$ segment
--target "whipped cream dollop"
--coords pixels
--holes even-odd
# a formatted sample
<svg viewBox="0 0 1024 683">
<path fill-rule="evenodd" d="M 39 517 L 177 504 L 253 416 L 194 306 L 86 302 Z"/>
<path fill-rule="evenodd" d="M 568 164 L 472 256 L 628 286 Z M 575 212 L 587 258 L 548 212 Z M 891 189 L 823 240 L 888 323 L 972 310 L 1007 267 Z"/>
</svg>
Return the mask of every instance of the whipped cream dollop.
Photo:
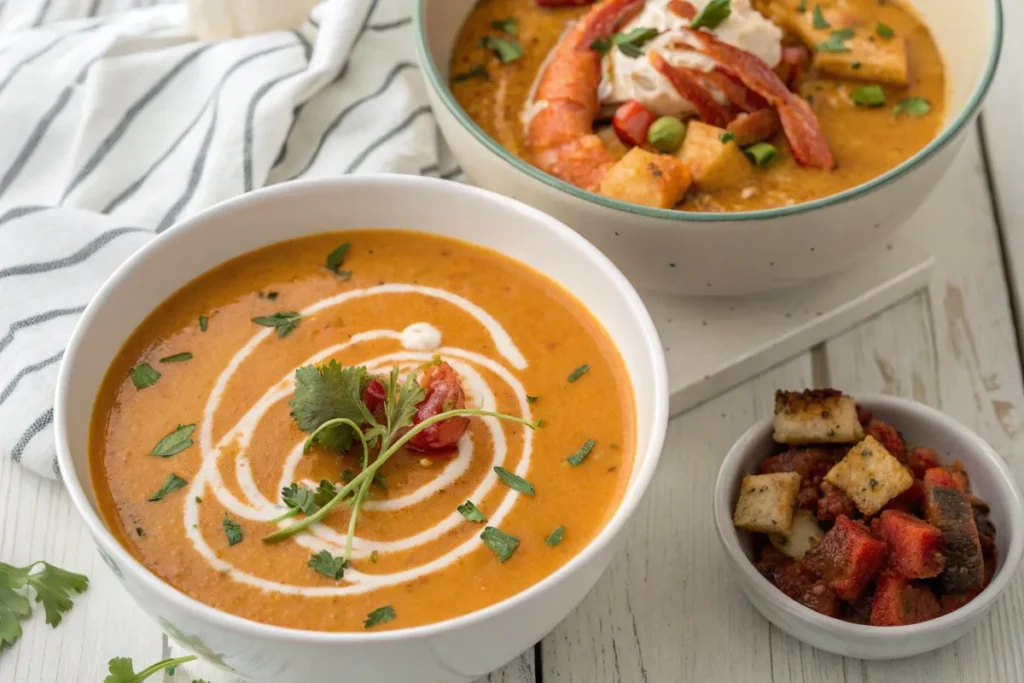
<svg viewBox="0 0 1024 683">
<path fill-rule="evenodd" d="M 439 329 L 426 322 L 417 322 L 406 327 L 401 333 L 400 340 L 401 344 L 405 349 L 413 351 L 431 352 L 440 348 L 442 344 L 442 334 Z"/>
<path fill-rule="evenodd" d="M 668 80 L 654 68 L 646 57 L 631 58 L 620 50 L 612 48 L 602 62 L 603 73 L 598 92 L 600 102 L 611 107 L 634 99 L 658 115 L 688 115 L 697 113 L 694 106 L 679 94 Z M 619 31 L 626 33 L 636 28 L 656 28 L 660 35 L 641 47 L 645 54 L 656 50 L 670 64 L 710 72 L 716 65 L 715 61 L 692 48 L 677 29 L 688 26 L 690 21 L 668 10 L 669 0 L 647 0 L 642 11 Z M 773 68 L 781 59 L 782 30 L 752 7 L 750 0 L 731 0 L 731 14 L 710 32 L 721 41 L 755 55 Z M 712 0 L 689 0 L 699 13 Z M 720 93 L 711 92 L 722 104 L 728 103 Z"/>
</svg>

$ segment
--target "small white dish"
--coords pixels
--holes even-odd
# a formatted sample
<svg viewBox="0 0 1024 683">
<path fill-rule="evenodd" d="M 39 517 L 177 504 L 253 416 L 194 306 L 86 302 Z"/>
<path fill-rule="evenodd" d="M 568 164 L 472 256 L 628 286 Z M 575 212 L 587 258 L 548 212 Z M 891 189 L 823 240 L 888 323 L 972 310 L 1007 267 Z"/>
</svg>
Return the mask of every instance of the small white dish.
<svg viewBox="0 0 1024 683">
<path fill-rule="evenodd" d="M 327 180 L 289 183 L 243 195 L 199 214 L 158 237 L 119 268 L 91 302 L 75 330 L 61 366 L 55 402 L 55 439 L 62 479 L 101 554 L 132 598 L 184 647 L 248 679 L 267 682 L 339 680 L 365 680 L 380 683 L 448 683 L 472 681 L 505 664 L 544 636 L 580 602 L 614 557 L 614 548 L 649 484 L 662 449 L 668 414 L 667 372 L 661 343 L 652 321 L 634 289 L 601 253 L 559 221 L 512 199 L 457 183 L 405 175 L 359 175 Z M 602 324 L 618 348 L 632 384 L 636 413 L 636 450 L 631 478 L 620 504 L 599 534 L 583 551 L 544 580 L 500 603 L 450 620 L 402 630 L 375 632 L 316 632 L 267 625 L 222 612 L 184 594 L 155 576 L 118 542 L 98 514 L 88 463 L 88 432 L 96 393 L 110 364 L 127 337 L 166 298 L 199 275 L 232 258 L 279 241 L 336 229 L 412 229 L 455 238 L 497 250 L 549 276 L 581 301 Z"/>
<path fill-rule="evenodd" d="M 920 624 L 892 627 L 882 627 L 854 624 L 820 614 L 789 598 L 758 572 L 753 563 L 752 535 L 734 529 L 732 516 L 743 476 L 757 472 L 758 465 L 772 451 L 772 419 L 764 420 L 754 425 L 733 445 L 721 466 L 714 493 L 714 515 L 717 532 L 737 584 L 758 611 L 784 632 L 819 649 L 840 655 L 873 660 L 886 660 L 913 656 L 946 646 L 972 630 L 990 610 L 1018 570 L 1024 551 L 1024 502 L 1013 476 L 1000 456 L 985 441 L 955 420 L 935 409 L 907 399 L 877 395 L 854 396 L 860 406 L 897 428 L 908 444 L 928 445 L 938 451 L 944 465 L 959 457 L 969 476 L 973 493 L 991 505 L 990 518 L 996 529 L 996 544 L 999 550 L 998 568 L 990 584 L 975 599 L 951 613 Z"/>
</svg>

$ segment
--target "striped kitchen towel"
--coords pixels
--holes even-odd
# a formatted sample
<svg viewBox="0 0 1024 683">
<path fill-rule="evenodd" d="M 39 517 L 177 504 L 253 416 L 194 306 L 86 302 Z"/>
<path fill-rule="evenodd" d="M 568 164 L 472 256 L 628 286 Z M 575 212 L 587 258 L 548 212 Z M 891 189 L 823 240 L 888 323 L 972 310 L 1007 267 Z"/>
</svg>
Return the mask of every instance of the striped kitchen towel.
<svg viewBox="0 0 1024 683">
<path fill-rule="evenodd" d="M 10 457 L 43 476 L 56 477 L 52 405 L 58 365 L 75 322 L 104 279 L 134 251 L 181 219 L 224 199 L 263 186 L 295 179 L 379 171 L 452 176 L 459 174 L 441 144 L 415 61 L 411 14 L 415 0 L 328 0 L 317 6 L 301 29 L 215 42 L 199 42 L 188 33 L 185 3 L 148 0 L 0 0 L 0 423 L 0 457 Z"/>
</svg>

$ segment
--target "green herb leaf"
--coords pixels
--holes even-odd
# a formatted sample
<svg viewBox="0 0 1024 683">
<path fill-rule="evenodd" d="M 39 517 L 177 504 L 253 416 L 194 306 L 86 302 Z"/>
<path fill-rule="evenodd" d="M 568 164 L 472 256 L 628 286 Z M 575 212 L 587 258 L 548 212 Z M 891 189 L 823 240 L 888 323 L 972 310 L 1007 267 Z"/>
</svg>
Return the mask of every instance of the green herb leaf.
<svg viewBox="0 0 1024 683">
<path fill-rule="evenodd" d="M 371 563 L 376 564 L 378 563 L 378 559 L 379 557 L 378 552 L 379 551 L 373 550 L 370 555 L 370 559 Z"/>
<path fill-rule="evenodd" d="M 110 660 L 108 664 L 109 675 L 105 677 L 104 683 L 140 683 L 154 674 L 164 670 L 173 673 L 174 668 L 179 665 L 194 661 L 198 658 L 193 655 L 172 659 L 165 659 L 135 673 L 132 658 L 116 657 Z"/>
<path fill-rule="evenodd" d="M 882 22 L 878 22 L 876 26 L 876 31 L 879 36 L 887 40 L 893 38 L 895 34 L 894 30 L 890 27 Z"/>
<path fill-rule="evenodd" d="M 319 553 L 312 555 L 308 563 L 309 567 L 322 574 L 337 581 L 343 578 L 344 571 L 349 563 L 341 557 L 333 557 L 328 550 L 321 550 Z"/>
<path fill-rule="evenodd" d="M 485 36 L 481 41 L 482 47 L 492 50 L 503 64 L 507 64 L 515 61 L 521 58 L 524 54 L 523 49 L 517 40 L 511 38 L 507 38 L 490 36 Z"/>
<path fill-rule="evenodd" d="M 204 315 L 200 315 L 198 318 L 198 322 L 201 333 L 207 331 L 208 325 L 208 317 Z"/>
<path fill-rule="evenodd" d="M 337 495 L 337 490 L 333 483 L 323 478 L 320 482 L 314 497 L 314 502 L 318 509 L 326 504 Z"/>
<path fill-rule="evenodd" d="M 806 0 L 798 0 L 796 7 L 796 12 L 802 13 L 806 11 Z"/>
<path fill-rule="evenodd" d="M 491 27 L 504 33 L 514 36 L 518 34 L 518 23 L 516 17 L 510 17 L 505 19 L 496 19 L 491 22 Z"/>
<path fill-rule="evenodd" d="M 179 477 L 175 473 L 170 473 L 160 488 L 146 500 L 153 502 L 161 500 L 170 493 L 185 487 L 189 482 Z"/>
<path fill-rule="evenodd" d="M 597 443 L 592 439 L 588 439 L 575 453 L 567 458 L 567 460 L 572 467 L 579 466 L 589 455 Z"/>
<path fill-rule="evenodd" d="M 187 425 L 180 425 L 172 432 L 160 440 L 151 451 L 150 455 L 158 457 L 170 457 L 185 450 L 193 445 L 194 441 L 190 438 L 196 427 L 195 423 Z"/>
<path fill-rule="evenodd" d="M 29 601 L 27 597 L 7 586 L 0 586 L 0 648 L 12 644 L 20 638 L 23 632 L 20 622 L 29 616 L 31 610 Z"/>
<path fill-rule="evenodd" d="M 609 52 L 612 46 L 610 38 L 606 37 L 598 37 L 593 40 L 589 46 L 590 49 L 597 52 L 603 56 Z"/>
<path fill-rule="evenodd" d="M 566 379 L 570 382 L 575 382 L 587 372 L 589 371 L 590 367 L 588 364 L 584 364 L 574 369 Z"/>
<path fill-rule="evenodd" d="M 637 58 L 643 55 L 642 47 L 648 42 L 659 35 L 657 29 L 648 27 L 637 27 L 626 33 L 616 33 L 612 35 L 611 42 L 619 48 L 620 52 L 631 58 Z M 720 0 L 712 0 L 712 2 L 716 2 Z"/>
<path fill-rule="evenodd" d="M 717 28 L 731 13 L 731 7 L 730 0 L 711 0 L 694 18 L 690 24 L 690 28 L 695 29 L 703 28 L 713 29 Z"/>
<path fill-rule="evenodd" d="M 327 256 L 326 263 L 326 267 L 333 272 L 337 274 L 341 272 L 340 268 L 351 246 L 352 245 L 348 242 L 342 244 L 334 250 Z"/>
<path fill-rule="evenodd" d="M 923 116 L 931 112 L 931 106 L 927 99 L 916 97 L 904 98 L 895 108 L 894 106 L 893 113 L 894 117 L 904 113 L 913 116 Z"/>
<path fill-rule="evenodd" d="M 467 500 L 464 504 L 457 506 L 458 512 L 462 514 L 468 521 L 476 523 L 483 523 L 487 521 L 487 517 L 476 506 L 471 500 Z"/>
<path fill-rule="evenodd" d="M 483 80 L 489 80 L 489 73 L 484 66 L 475 64 L 470 66 L 467 71 L 456 74 L 452 77 L 452 81 L 456 83 L 470 80 L 476 78 Z"/>
<path fill-rule="evenodd" d="M 770 164 L 778 155 L 778 149 L 769 143 L 759 142 L 744 148 L 744 153 L 759 167 L 764 167 Z"/>
<path fill-rule="evenodd" d="M 226 535 L 229 546 L 235 545 L 243 540 L 243 533 L 240 524 L 231 520 L 225 511 L 222 523 L 222 525 Z"/>
<path fill-rule="evenodd" d="M 494 471 L 502 482 L 515 491 L 531 496 L 535 494 L 535 487 L 529 482 L 510 471 L 502 467 L 494 467 Z"/>
<path fill-rule="evenodd" d="M 283 488 L 281 492 L 283 502 L 290 508 L 297 509 L 307 515 L 313 514 L 319 507 L 315 500 L 316 494 L 312 491 L 293 482 L 290 486 Z"/>
<path fill-rule="evenodd" d="M 190 352 L 182 352 L 160 359 L 160 363 L 169 363 L 182 362 L 190 360 L 194 357 Z"/>
<path fill-rule="evenodd" d="M 861 68 L 862 64 L 860 61 L 856 60 L 853 60 L 850 65 L 853 70 L 858 70 Z"/>
<path fill-rule="evenodd" d="M 162 375 L 155 370 L 147 363 L 142 363 L 134 367 L 129 372 L 130 378 L 136 389 L 141 389 L 149 387 L 155 384 Z"/>
<path fill-rule="evenodd" d="M 369 613 L 364 621 L 364 629 L 369 629 L 381 624 L 387 623 L 394 620 L 396 617 L 395 609 L 390 605 L 378 608 Z"/>
<path fill-rule="evenodd" d="M 886 105 L 886 96 L 880 85 L 869 85 L 855 88 L 850 93 L 850 99 L 856 104 L 869 107 L 878 107 Z"/>
<path fill-rule="evenodd" d="M 565 526 L 558 526 L 545 540 L 545 544 L 551 547 L 556 547 L 562 542 L 565 532 Z"/>
<path fill-rule="evenodd" d="M 535 403 L 538 399 L 538 397 L 536 396 L 527 395 L 526 398 L 527 403 L 531 404 Z"/>
<path fill-rule="evenodd" d="M 20 622 L 30 615 L 31 609 L 28 597 L 18 591 L 27 586 L 35 591 L 36 601 L 43 603 L 46 624 L 56 627 L 61 622 L 63 614 L 72 608 L 73 602 L 70 596 L 72 592 L 81 593 L 87 589 L 89 581 L 86 576 L 68 571 L 42 561 L 20 568 L 0 562 L 0 648 L 12 644 L 20 638 L 23 632 Z M 32 572 L 40 564 L 42 569 L 36 572 Z"/>
<path fill-rule="evenodd" d="M 824 18 L 820 4 L 816 4 L 813 10 L 812 23 L 813 28 L 818 30 L 823 29 L 831 28 L 832 25 Z"/>
<path fill-rule="evenodd" d="M 853 29 L 848 28 L 831 32 L 829 38 L 825 41 L 818 44 L 816 48 L 818 52 L 838 53 L 851 52 L 850 48 L 844 43 L 853 37 L 854 34 Z"/>
<path fill-rule="evenodd" d="M 488 526 L 483 531 L 480 536 L 484 543 L 498 556 L 499 562 L 504 563 L 512 556 L 519 544 L 519 540 L 515 537 L 508 534 L 495 527 Z"/>
<path fill-rule="evenodd" d="M 720 139 L 723 144 L 725 144 L 735 139 L 735 135 L 732 131 L 728 131 L 722 134 Z"/>
<path fill-rule="evenodd" d="M 383 491 L 387 491 L 386 480 L 384 476 L 379 474 L 375 474 L 372 479 L 372 484 L 378 488 Z"/>
<path fill-rule="evenodd" d="M 362 392 L 370 382 L 365 367 L 344 368 L 334 359 L 321 366 L 305 366 L 296 371 L 295 396 L 290 402 L 292 416 L 300 430 L 311 433 L 326 422 L 333 419 L 344 418 L 359 424 L 364 422 Z M 315 441 L 327 449 L 343 453 L 351 447 L 354 436 L 354 430 L 349 425 L 339 424 L 317 433 Z"/>
<path fill-rule="evenodd" d="M 258 296 L 260 299 L 264 299 L 272 301 L 276 301 L 279 296 L 279 292 L 271 290 L 266 292 L 260 291 L 258 292 Z"/>
<path fill-rule="evenodd" d="M 294 331 L 298 326 L 302 318 L 300 313 L 293 311 L 282 311 L 269 316 L 261 316 L 252 318 L 252 322 L 265 327 L 275 328 L 279 339 L 286 337 Z"/>
</svg>

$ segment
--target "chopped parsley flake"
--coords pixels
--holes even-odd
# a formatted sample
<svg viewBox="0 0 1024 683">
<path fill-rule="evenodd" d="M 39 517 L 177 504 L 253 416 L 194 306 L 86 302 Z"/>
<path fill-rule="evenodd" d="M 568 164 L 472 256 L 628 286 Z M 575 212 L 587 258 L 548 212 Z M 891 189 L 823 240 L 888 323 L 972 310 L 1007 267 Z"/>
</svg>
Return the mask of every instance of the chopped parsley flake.
<svg viewBox="0 0 1024 683">
<path fill-rule="evenodd" d="M 813 10 L 812 23 L 813 28 L 819 30 L 831 28 L 832 25 L 824 18 L 820 4 L 816 4 Z"/>
<path fill-rule="evenodd" d="M 507 64 L 515 61 L 521 58 L 524 54 L 523 48 L 516 39 L 491 36 L 485 36 L 481 41 L 481 46 L 494 52 L 502 64 Z"/>
<path fill-rule="evenodd" d="M 510 488 L 518 492 L 531 496 L 535 494 L 535 487 L 529 482 L 501 466 L 493 468 L 500 480 Z"/>
<path fill-rule="evenodd" d="M 931 112 L 931 106 L 927 99 L 916 97 L 910 97 L 902 100 L 893 110 L 893 115 L 898 116 L 903 113 L 913 116 L 923 116 Z"/>
<path fill-rule="evenodd" d="M 484 543 L 497 555 L 499 562 L 504 563 L 512 556 L 519 544 L 519 540 L 515 537 L 508 534 L 495 527 L 488 526 L 483 531 L 480 536 Z"/>
<path fill-rule="evenodd" d="M 545 544 L 551 547 L 556 547 L 562 542 L 565 532 L 565 526 L 558 526 L 545 540 Z"/>
<path fill-rule="evenodd" d="M 387 623 L 394 620 L 396 617 L 395 609 L 390 605 L 378 608 L 369 613 L 364 621 L 364 629 L 369 629 L 381 624 Z"/>
<path fill-rule="evenodd" d="M 172 472 L 168 476 L 160 488 L 146 500 L 154 502 L 161 500 L 170 493 L 185 487 L 189 483 Z"/>
<path fill-rule="evenodd" d="M 208 323 L 208 317 L 204 315 L 200 315 L 198 318 L 198 322 L 201 333 L 207 331 Z"/>
<path fill-rule="evenodd" d="M 302 318 L 300 313 L 293 311 L 283 311 L 267 316 L 259 316 L 251 319 L 253 323 L 266 327 L 275 328 L 277 333 L 278 338 L 284 338 L 291 334 L 298 326 Z"/>
<path fill-rule="evenodd" d="M 335 557 L 327 550 L 321 550 L 319 553 L 312 555 L 307 564 L 311 568 L 321 574 L 337 581 L 342 579 L 346 568 L 348 564 L 347 561 L 340 557 Z"/>
<path fill-rule="evenodd" d="M 850 92 L 850 98 L 855 104 L 870 107 L 880 107 L 886 105 L 886 96 L 880 85 L 869 85 L 856 88 Z"/>
<path fill-rule="evenodd" d="M 134 367 L 129 372 L 130 378 L 136 389 L 143 389 L 154 385 L 162 375 L 155 370 L 147 363 L 142 363 Z"/>
<path fill-rule="evenodd" d="M 504 19 L 496 19 L 491 22 L 491 27 L 506 34 L 514 36 L 518 34 L 518 23 L 516 17 L 509 17 Z"/>
<path fill-rule="evenodd" d="M 577 452 L 567 458 L 567 460 L 572 467 L 579 466 L 589 455 L 597 443 L 592 439 L 588 439 L 577 451 Z"/>
<path fill-rule="evenodd" d="M 895 34 L 894 30 L 890 27 L 882 22 L 878 22 L 876 26 L 876 31 L 879 36 L 885 39 L 891 39 Z"/>
<path fill-rule="evenodd" d="M 462 514 L 468 521 L 476 523 L 485 523 L 488 519 L 471 500 L 467 500 L 464 504 L 457 506 L 458 512 Z"/>
<path fill-rule="evenodd" d="M 456 83 L 467 81 L 473 79 L 489 80 L 489 73 L 485 67 L 481 65 L 475 64 L 469 67 L 467 71 L 456 74 L 452 77 L 452 81 Z"/>
<path fill-rule="evenodd" d="M 160 363 L 169 363 L 182 362 L 190 360 L 194 357 L 190 352 L 182 352 L 160 359 Z"/>
<path fill-rule="evenodd" d="M 185 450 L 194 444 L 194 441 L 190 438 L 196 427 L 195 423 L 188 425 L 180 425 L 171 433 L 161 439 L 154 447 L 149 454 L 158 457 L 170 457 Z"/>
<path fill-rule="evenodd" d="M 235 545 L 243 540 L 243 533 L 240 524 L 231 520 L 225 511 L 222 523 L 222 525 L 226 535 L 229 546 Z"/>
<path fill-rule="evenodd" d="M 713 29 L 717 28 L 731 13 L 731 5 L 730 0 L 711 0 L 694 18 L 690 24 L 690 28 L 695 29 L 703 28 Z"/>
<path fill-rule="evenodd" d="M 587 372 L 589 371 L 590 367 L 588 364 L 584 364 L 574 369 L 566 379 L 570 382 L 575 382 Z"/>
</svg>

